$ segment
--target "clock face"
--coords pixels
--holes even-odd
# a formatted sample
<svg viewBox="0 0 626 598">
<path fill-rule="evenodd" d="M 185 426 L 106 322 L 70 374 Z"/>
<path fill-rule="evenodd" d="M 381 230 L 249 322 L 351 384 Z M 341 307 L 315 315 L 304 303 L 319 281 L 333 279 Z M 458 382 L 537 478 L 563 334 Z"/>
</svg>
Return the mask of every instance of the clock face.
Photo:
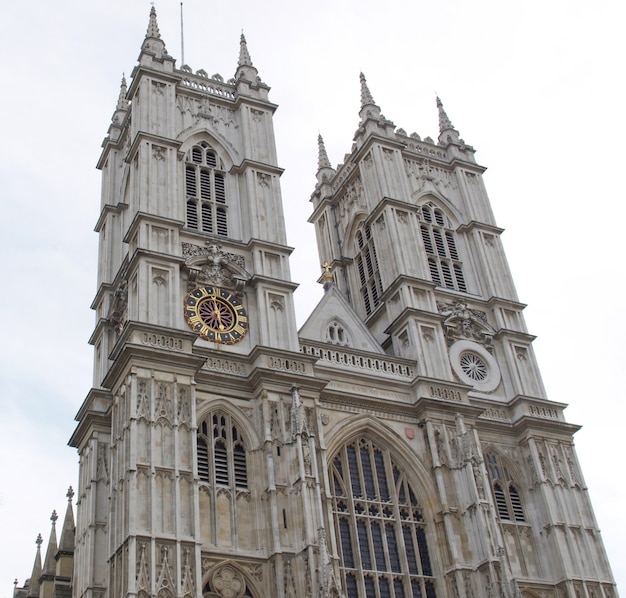
<svg viewBox="0 0 626 598">
<path fill-rule="evenodd" d="M 244 337 L 248 329 L 248 319 L 247 314 L 240 300 L 234 295 L 226 290 L 208 286 L 196 288 L 185 297 L 184 312 L 188 325 L 204 339 L 226 344 L 236 343 Z"/>
</svg>

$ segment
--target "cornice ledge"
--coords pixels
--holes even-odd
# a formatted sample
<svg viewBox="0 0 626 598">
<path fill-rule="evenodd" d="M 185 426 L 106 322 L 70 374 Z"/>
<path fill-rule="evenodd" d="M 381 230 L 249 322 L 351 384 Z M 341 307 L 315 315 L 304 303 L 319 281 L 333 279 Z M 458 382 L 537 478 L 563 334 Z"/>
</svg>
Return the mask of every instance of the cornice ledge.
<svg viewBox="0 0 626 598">
<path fill-rule="evenodd" d="M 469 222 L 459 225 L 459 227 L 455 230 L 460 233 L 472 232 L 474 229 L 478 229 L 491 232 L 495 235 L 501 235 L 505 229 L 486 223 L 473 220 Z"/>
<path fill-rule="evenodd" d="M 185 223 L 182 221 L 148 213 L 142 211 L 138 211 L 133 218 L 123 239 L 121 240 L 125 243 L 130 243 L 130 242 L 138 227 L 139 227 L 140 221 L 148 221 L 168 226 L 172 226 L 179 229 L 182 229 Z"/>
<path fill-rule="evenodd" d="M 108 358 L 114 362 L 102 382 L 103 386 L 107 388 L 113 388 L 115 381 L 119 379 L 123 371 L 133 359 L 150 361 L 156 365 L 181 368 L 196 371 L 203 365 L 204 359 L 193 354 L 193 342 L 198 336 L 192 332 L 129 320 L 125 324 L 123 331 L 117 340 Z"/>
<path fill-rule="evenodd" d="M 138 150 L 140 143 L 144 140 L 148 140 L 156 142 L 163 145 L 169 146 L 179 152 L 183 142 L 173 139 L 164 137 L 143 131 L 138 131 L 128 151 L 128 153 L 123 160 L 128 163 L 132 162 L 135 155 Z"/>
<path fill-rule="evenodd" d="M 229 172 L 233 174 L 240 174 L 246 171 L 245 170 L 250 168 L 280 176 L 284 173 L 284 169 L 279 166 L 244 158 L 240 163 L 232 166 L 231 167 Z"/>
</svg>

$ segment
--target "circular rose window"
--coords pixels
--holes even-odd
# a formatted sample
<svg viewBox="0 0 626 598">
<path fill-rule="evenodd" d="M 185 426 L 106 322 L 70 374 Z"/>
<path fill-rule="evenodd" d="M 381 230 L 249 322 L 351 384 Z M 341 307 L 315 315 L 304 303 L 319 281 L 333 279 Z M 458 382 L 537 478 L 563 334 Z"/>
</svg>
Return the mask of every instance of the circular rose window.
<svg viewBox="0 0 626 598">
<path fill-rule="evenodd" d="M 492 392 L 498 387 L 501 377 L 496 359 L 480 344 L 467 340 L 459 340 L 452 344 L 449 351 L 450 362 L 453 370 L 460 381 L 472 386 L 474 390 L 482 392 Z"/>
<path fill-rule="evenodd" d="M 475 381 L 484 381 L 488 375 L 488 368 L 484 361 L 476 354 L 471 352 L 465 352 L 460 355 L 459 360 L 460 366 L 463 372 L 470 378 Z"/>
</svg>

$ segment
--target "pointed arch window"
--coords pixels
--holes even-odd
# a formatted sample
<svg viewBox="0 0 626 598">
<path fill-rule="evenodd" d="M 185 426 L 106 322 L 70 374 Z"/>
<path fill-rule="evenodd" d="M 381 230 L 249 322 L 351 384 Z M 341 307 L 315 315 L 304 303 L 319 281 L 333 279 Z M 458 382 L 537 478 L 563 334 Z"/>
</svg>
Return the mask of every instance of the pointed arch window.
<svg viewBox="0 0 626 598">
<path fill-rule="evenodd" d="M 203 232 L 223 236 L 228 236 L 228 218 L 225 182 L 225 173 L 216 153 L 205 141 L 192 147 L 185 160 L 185 179 L 184 183 L 186 203 L 186 223 L 188 228 L 199 230 Z"/>
<path fill-rule="evenodd" d="M 334 521 L 341 561 L 341 576 L 347 598 L 387 597 L 392 598 L 436 598 L 433 569 L 427 543 L 427 527 L 414 489 L 401 469 L 395 464 L 389 451 L 381 448 L 366 438 L 360 438 L 340 449 L 332 461 L 330 478 L 333 491 L 332 504 Z"/>
<path fill-rule="evenodd" d="M 427 259 L 429 271 L 432 281 L 439 286 L 467 293 L 467 288 L 463 271 L 462 263 L 459 258 L 454 232 L 451 228 L 448 220 L 443 211 L 429 204 L 420 207 L 420 232 Z"/>
<path fill-rule="evenodd" d="M 502 521 L 506 521 L 518 523 L 525 523 L 526 519 L 522 502 L 517 486 L 512 479 L 508 469 L 501 463 L 496 454 L 492 452 L 485 453 L 485 460 L 488 474 L 491 484 L 494 501 L 498 517 Z"/>
<path fill-rule="evenodd" d="M 350 342 L 348 334 L 344 326 L 337 320 L 332 320 L 329 324 L 326 333 L 326 341 L 332 344 L 340 345 L 345 346 L 349 346 Z"/>
<path fill-rule="evenodd" d="M 355 251 L 356 255 L 355 259 L 360 287 L 360 292 L 367 317 L 381 304 L 382 287 L 376 250 L 370 227 L 369 225 L 362 225 L 357 231 L 355 238 Z"/>
<path fill-rule="evenodd" d="M 205 482 L 215 487 L 221 486 L 235 489 L 248 489 L 248 480 L 245 445 L 239 431 L 232 420 L 231 416 L 225 412 L 217 411 L 207 416 L 199 425 L 197 437 L 197 451 L 198 473 L 201 482 Z"/>
</svg>

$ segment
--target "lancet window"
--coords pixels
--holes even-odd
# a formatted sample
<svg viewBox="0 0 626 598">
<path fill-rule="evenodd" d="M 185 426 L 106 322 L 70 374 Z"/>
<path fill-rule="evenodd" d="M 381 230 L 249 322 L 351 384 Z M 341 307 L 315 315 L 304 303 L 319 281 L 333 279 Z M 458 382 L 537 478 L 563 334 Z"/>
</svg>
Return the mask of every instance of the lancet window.
<svg viewBox="0 0 626 598">
<path fill-rule="evenodd" d="M 245 445 L 240 433 L 229 414 L 217 411 L 206 417 L 199 425 L 197 437 L 197 451 L 198 473 L 200 481 L 206 482 L 216 487 L 220 486 L 241 489 L 248 489 L 248 480 Z"/>
<path fill-rule="evenodd" d="M 440 286 L 459 291 L 466 292 L 467 290 L 462 264 L 459 258 L 454 231 L 451 229 L 448 219 L 441 210 L 430 205 L 425 205 L 420 207 L 420 231 L 424 248 L 426 253 L 430 275 L 433 282 Z"/>
<path fill-rule="evenodd" d="M 332 461 L 331 475 L 333 515 L 341 560 L 341 576 L 347 598 L 436 598 L 432 564 L 427 543 L 428 532 L 424 517 L 414 489 L 401 469 L 395 464 L 389 451 L 381 448 L 366 438 L 360 438 L 342 448 Z"/>
<path fill-rule="evenodd" d="M 382 288 L 375 245 L 372 236 L 370 225 L 362 225 L 357 232 L 355 238 L 355 245 L 356 254 L 355 261 L 358 272 L 360 287 L 360 291 L 365 309 L 366 315 L 370 315 L 381 303 Z"/>
<path fill-rule="evenodd" d="M 511 478 L 509 471 L 501 462 L 496 454 L 492 452 L 485 453 L 485 459 L 487 470 L 491 484 L 493 497 L 498 517 L 502 521 L 509 521 L 519 523 L 526 522 L 526 519 L 520 494 L 516 485 Z"/>
<path fill-rule="evenodd" d="M 222 165 L 215 152 L 205 141 L 192 147 L 186 156 L 185 169 L 186 224 L 188 228 L 195 229 L 208 233 L 224 236 L 228 236 L 228 218 L 226 196 L 225 174 Z"/>
</svg>

